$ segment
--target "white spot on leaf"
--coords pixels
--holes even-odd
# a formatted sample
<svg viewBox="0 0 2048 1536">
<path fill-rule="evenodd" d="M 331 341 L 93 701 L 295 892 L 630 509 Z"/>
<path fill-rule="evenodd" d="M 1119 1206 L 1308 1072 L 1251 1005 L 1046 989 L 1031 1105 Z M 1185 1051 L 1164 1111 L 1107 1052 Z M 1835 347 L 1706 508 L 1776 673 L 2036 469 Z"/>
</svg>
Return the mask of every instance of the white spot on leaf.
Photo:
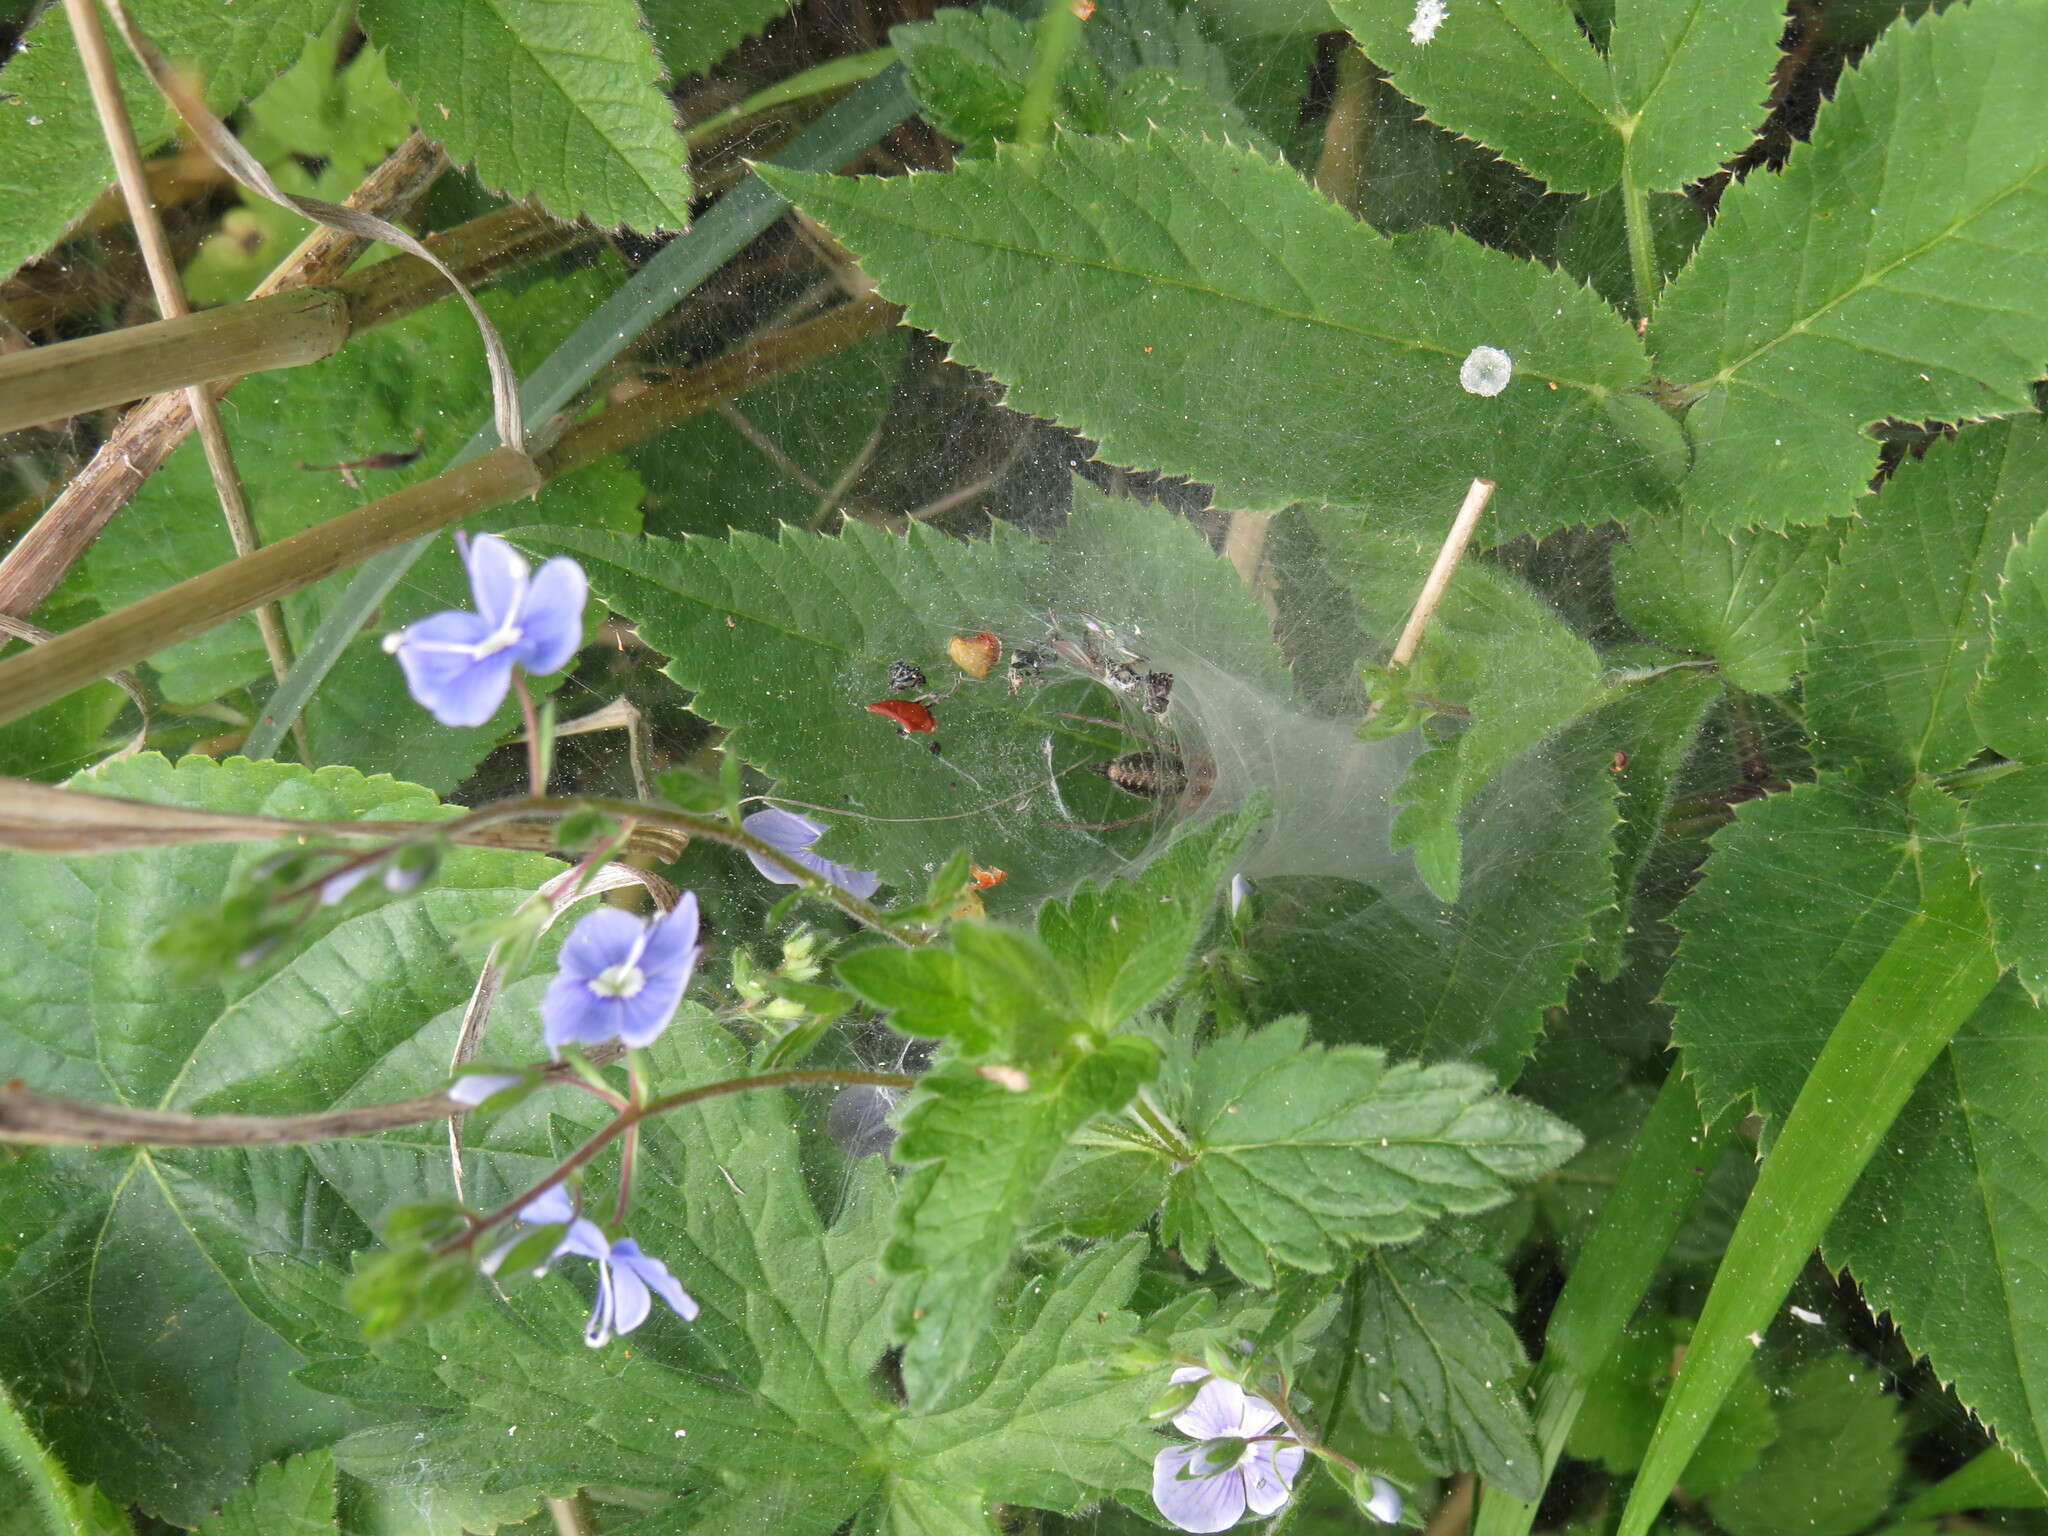
<svg viewBox="0 0 2048 1536">
<path fill-rule="evenodd" d="M 1431 42 L 1447 16 L 1447 6 L 1444 0 L 1417 0 L 1413 18 L 1408 28 L 1411 40 L 1418 48 Z"/>
<path fill-rule="evenodd" d="M 1486 397 L 1497 396 L 1505 390 L 1513 374 L 1513 360 L 1506 351 L 1490 346 L 1474 347 L 1462 362 L 1459 372 L 1459 383 L 1467 392 Z"/>
</svg>

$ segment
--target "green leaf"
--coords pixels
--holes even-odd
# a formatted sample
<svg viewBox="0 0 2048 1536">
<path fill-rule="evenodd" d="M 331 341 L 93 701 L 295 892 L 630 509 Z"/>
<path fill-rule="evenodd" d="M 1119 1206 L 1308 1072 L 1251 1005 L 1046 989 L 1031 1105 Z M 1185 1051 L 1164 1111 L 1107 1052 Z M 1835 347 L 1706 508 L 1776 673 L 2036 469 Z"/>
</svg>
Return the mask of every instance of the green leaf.
<svg viewBox="0 0 2048 1536">
<path fill-rule="evenodd" d="M 516 199 L 532 197 L 562 218 L 648 231 L 686 228 L 690 217 L 690 186 L 684 145 L 675 130 L 673 108 L 654 83 L 660 69 L 632 0 L 450 0 L 427 8 L 402 0 L 363 0 L 362 26 L 385 52 L 392 75 L 415 103 L 423 130 L 441 140 L 455 162 L 472 163 L 483 183 Z"/>
<path fill-rule="evenodd" d="M 0 75 L 0 201 L 10 212 L 0 229 L 0 275 L 7 275 L 57 241 L 114 180 L 113 169 L 62 6 L 46 9 Z M 335 0 L 244 0 L 230 9 L 210 0 L 149 0 L 131 7 L 138 23 L 170 58 L 197 64 L 209 107 L 224 115 L 289 64 L 336 10 Z M 139 67 L 117 42 L 114 58 L 138 141 L 147 154 L 169 137 L 171 113 Z"/>
<path fill-rule="evenodd" d="M 427 478 L 459 447 L 461 423 L 488 411 L 488 386 L 478 365 L 474 324 L 452 299 L 360 339 L 330 359 L 280 375 L 260 392 L 230 398 L 224 408 L 257 531 L 268 543 L 351 510 L 364 498 Z M 369 771 L 390 771 L 444 791 L 454 788 L 498 741 L 517 728 L 518 706 L 509 699 L 491 723 L 475 729 L 417 728 L 426 718 L 407 695 L 402 674 L 374 634 L 359 638 L 306 716 L 317 761 L 344 761 Z M 199 443 L 181 446 L 124 511 L 124 538 L 96 542 L 62 591 L 111 610 L 234 557 Z M 199 703 L 271 676 L 254 620 L 242 619 L 160 653 L 151 659 L 165 697 L 175 703 Z M 625 531 L 638 527 L 639 481 L 615 459 L 550 486 L 537 500 L 468 521 L 476 533 L 539 520 Z M 497 290 L 485 296 L 516 362 L 539 356 L 603 297 L 616 274 L 602 265 L 570 277 L 540 281 L 517 295 Z M 471 606 L 467 578 L 451 540 L 442 539 L 382 608 L 381 628 L 393 630 L 437 610 Z M 338 576 L 284 600 L 287 629 L 296 641 L 310 634 L 347 581 Z M 419 461 L 397 469 L 358 472 L 364 491 L 352 491 L 336 476 L 305 469 L 418 446 Z"/>
<path fill-rule="evenodd" d="M 906 1034 L 952 1040 L 961 1059 L 987 1058 L 1029 1066 L 1052 1058 L 1066 1047 L 1079 1013 L 1061 968 L 1044 947 L 1023 934 L 983 923 L 963 922 L 951 929 L 951 948 L 890 949 L 872 948 L 847 956 L 839 966 L 841 978 L 876 1007 L 891 1010 L 891 1026 Z"/>
<path fill-rule="evenodd" d="M 905 1384 L 913 1405 L 935 1404 L 973 1367 L 975 1346 L 989 1325 L 991 1304 L 1051 1167 L 1073 1133 L 1096 1114 L 1121 1109 L 1156 1068 L 1156 1052 L 1148 1041 L 1128 1036 L 1110 1040 L 1100 1051 L 1070 1054 L 1070 1062 L 1029 1073 L 1029 1086 L 1020 1092 L 960 1066 L 944 1065 L 925 1076 L 900 1117 L 902 1132 L 890 1155 L 913 1170 L 899 1202 L 895 1230 L 885 1255 L 890 1272 L 903 1278 L 893 1305 L 893 1331 L 908 1342 L 902 1362 Z"/>
<path fill-rule="evenodd" d="M 1567 627 L 1553 608 L 1512 573 L 1476 560 L 1462 564 L 1432 618 L 1416 660 L 1392 684 L 1435 707 L 1467 717 L 1457 734 L 1443 734 L 1413 763 L 1395 798 L 1402 806 L 1393 823 L 1394 846 L 1415 848 L 1417 863 L 1432 889 L 1448 903 L 1458 900 L 1461 862 L 1456 820 L 1475 793 L 1517 757 L 1602 700 L 1605 690 L 1601 664 L 1590 647 Z M 1380 532 L 1353 509 L 1327 508 L 1311 515 L 1333 571 L 1359 595 L 1362 628 L 1386 637 L 1398 633 L 1431 567 L 1441 540 L 1436 532 L 1409 534 Z"/>
<path fill-rule="evenodd" d="M 2037 1478 L 2048 1465 L 2048 1413 L 2037 1391 L 2047 1322 L 2032 1278 L 2048 1258 L 2048 1220 L 2035 1197 L 2044 1173 L 2042 1148 L 2048 1145 L 2048 1052 L 2043 1049 L 2041 1011 L 2008 979 L 1975 1010 L 1919 1086 L 1865 1175 L 1829 1230 L 1824 1250 L 1830 1264 L 1850 1266 L 1873 1310 L 1890 1317 L 1914 1352 L 1926 1356 L 1939 1377 Z"/>
<path fill-rule="evenodd" d="M 1985 917 L 1961 859 L 1949 848 L 1923 844 L 1917 853 L 1925 868 L 1919 903 L 1835 1023 L 1776 1138 L 1722 1260 L 1687 1354 L 1621 1518 L 1622 1536 L 1646 1536 L 1666 1498 L 1796 1277 L 1928 1068 L 1999 979 Z M 1932 791 L 1916 797 L 1918 820 L 1938 828 L 1951 815 Z"/>
<path fill-rule="evenodd" d="M 1753 1472 L 1734 1485 L 1706 1495 L 1714 1520 L 1735 1536 L 1775 1536 L 1790 1530 L 1818 1536 L 1852 1536 L 1875 1523 L 1889 1508 L 1904 1466 L 1900 1403 L 1864 1361 L 1838 1351 L 1799 1370 L 1784 1385 L 1785 1404 L 1779 1414 L 1779 1437 Z"/>
<path fill-rule="evenodd" d="M 1598 1461 L 1615 1473 L 1632 1473 L 1641 1462 L 1659 1408 L 1670 1386 L 1674 1351 L 1683 1351 L 1691 1320 L 1652 1314 L 1624 1333 L 1603 1367 L 1584 1384 L 1584 1405 L 1572 1425 L 1567 1447 L 1573 1458 Z M 1752 1470 L 1779 1434 L 1768 1387 L 1752 1373 L 1745 1373 L 1720 1409 L 1713 1426 L 1685 1470 L 1684 1485 L 1695 1496 L 1711 1496 Z"/>
<path fill-rule="evenodd" d="M 323 1449 L 260 1469 L 252 1483 L 234 1493 L 220 1511 L 200 1528 L 199 1536 L 328 1536 L 335 1529 L 336 1505 L 335 1470 L 332 1453 Z"/>
<path fill-rule="evenodd" d="M 1617 600 L 1625 617 L 1644 634 L 1673 647 L 1711 657 L 1731 684 L 1752 693 L 1786 692 L 1801 667 L 1806 626 L 1821 600 L 1829 560 L 1839 545 L 1839 534 L 1827 529 L 1722 532 L 1679 519 L 1642 520 L 1614 555 Z"/>
<path fill-rule="evenodd" d="M 1263 786 L 1271 755 L 1256 750 L 1293 711 L 1286 666 L 1255 597 L 1184 520 L 1100 494 L 1081 497 L 1061 536 L 1047 544 L 998 523 L 987 540 L 957 541 L 920 526 L 898 537 L 852 522 L 835 538 L 784 530 L 776 543 L 737 533 L 730 540 L 634 541 L 584 531 L 536 530 L 518 540 L 539 555 L 572 554 L 583 563 L 595 591 L 634 620 L 648 643 L 672 658 L 665 673 L 693 693 L 693 711 L 732 732 L 732 751 L 778 779 L 778 789 L 829 825 L 820 853 L 914 890 L 969 837 L 974 862 L 1007 870 L 1009 880 L 987 894 L 992 909 L 1025 904 L 1137 855 L 1158 833 L 1148 821 L 1100 832 L 1093 825 L 1140 816 L 1146 805 L 1079 770 L 1145 743 L 1119 731 L 1072 718 L 1116 708 L 1107 691 L 1058 664 L 1012 694 L 1002 666 L 977 683 L 946 659 L 948 638 L 988 628 L 1012 651 L 1081 636 L 1091 618 L 1124 634 L 1137 629 L 1149 662 L 1178 678 L 1165 725 L 1220 762 L 1204 812 L 1233 808 Z M 887 695 L 890 667 L 899 660 L 917 664 L 947 696 L 934 703 L 940 756 L 862 707 Z"/>
<path fill-rule="evenodd" d="M 779 524 L 810 525 L 825 499 L 790 476 L 720 411 L 711 410 L 679 423 L 628 453 L 629 460 L 648 486 L 647 530 L 672 537 L 689 533 L 722 534 L 731 526 L 770 536 Z M 903 332 L 890 332 L 833 355 L 727 404 L 818 485 L 832 488 L 880 426 L 904 352 Z"/>
<path fill-rule="evenodd" d="M 1979 685 L 1969 703 L 1979 738 L 2006 757 L 2037 763 L 2048 760 L 2048 538 L 2039 522 L 2008 552 L 1992 606 L 1990 649 Z"/>
<path fill-rule="evenodd" d="M 1693 749 L 1702 720 L 1720 692 L 1713 677 L 1696 671 L 1673 671 L 1619 691 L 1612 701 L 1591 717 L 1581 737 L 1590 743 L 1602 735 L 1617 743 L 1608 765 L 1615 782 L 1621 817 L 1615 840 L 1616 901 L 1611 908 L 1596 913 L 1588 962 L 1602 981 L 1614 981 L 1626 963 L 1625 946 L 1635 927 L 1637 885 L 1661 837 L 1676 778 Z"/>
<path fill-rule="evenodd" d="M 353 1177 L 345 1193 L 322 1175 L 404 1158 L 409 1190 L 445 1151 L 431 1131 L 415 1134 L 421 1148 L 37 1150 L 0 1182 L 1 1371 L 69 1466 L 116 1497 L 187 1525 L 198 1523 L 258 1465 L 331 1438 L 352 1423 L 346 1406 L 288 1380 L 300 1357 L 248 1310 L 247 1255 L 271 1251 L 333 1261 L 369 1241 L 368 1222 L 383 1206 L 375 1178 Z M 377 1097 L 380 1065 L 438 1016 L 446 1034 L 409 1069 L 395 1099 L 445 1081 L 448 1041 L 476 973 L 455 951 L 454 935 L 473 921 L 501 915 L 557 867 L 551 860 L 475 849 L 452 850 L 434 888 L 404 903 L 313 916 L 289 964 L 197 983 L 168 976 L 149 951 L 156 936 L 273 849 L 194 844 L 95 857 L 0 856 L 0 881 L 17 907 L 38 917 L 0 932 L 0 1074 L 57 1094 L 195 1111 L 291 1112 L 327 1108 L 355 1088 Z M 344 770 L 188 758 L 175 766 L 152 753 L 98 770 L 77 787 L 192 808 L 327 818 L 429 819 L 446 814 L 423 789 Z M 106 1383 L 87 1395 L 74 1390 L 80 1380 Z"/>
<path fill-rule="evenodd" d="M 337 1447 L 343 1468 L 381 1484 L 409 1485 L 422 1468 L 479 1496 L 519 1486 L 571 1489 L 595 1482 L 690 1497 L 647 1528 L 772 1536 L 829 1536 L 850 1522 L 859 1530 L 917 1529 L 916 1520 L 946 1511 L 945 1531 L 976 1530 L 996 1502 L 1070 1512 L 1113 1493 L 1141 1498 L 1156 1436 L 1142 1418 L 1166 1371 L 1112 1376 L 1106 1362 L 1132 1338 L 1136 1320 L 1125 1310 L 1145 1253 L 1141 1238 L 1103 1246 L 1038 1274 L 1001 1302 L 955 1384 L 942 1396 L 906 1407 L 875 1392 L 875 1372 L 888 1347 L 889 1288 L 877 1262 L 893 1199 L 891 1180 L 871 1163 L 837 1193 L 838 1220 L 827 1228 L 805 1186 L 800 1141 L 785 1098 L 767 1091 L 718 1097 L 647 1125 L 632 1226 L 644 1249 L 663 1258 L 703 1308 L 692 1324 L 660 1313 L 624 1347 L 594 1352 L 581 1343 L 589 1272 L 582 1265 L 516 1292 L 510 1305 L 484 1300 L 433 1326 L 421 1350 L 458 1405 L 453 1411 L 357 1433 Z M 737 1074 L 745 1060 L 720 1029 L 674 1027 L 652 1049 L 647 1067 L 663 1081 L 710 1081 Z"/>
<path fill-rule="evenodd" d="M 1697 6 L 1678 0 L 1620 0 L 1604 59 L 1589 43 L 1570 8 L 1556 0 L 1480 0 L 1451 9 L 1427 41 L 1412 32 L 1416 9 L 1386 0 L 1333 0 L 1339 18 L 1401 90 L 1444 127 L 1482 142 L 1562 192 L 1598 193 L 1628 178 L 1640 190 L 1674 190 L 1709 173 L 1745 146 L 1761 119 L 1783 18 L 1776 0 Z"/>
<path fill-rule="evenodd" d="M 1987 653 L 1991 624 L 1989 607 L 2012 541 L 2031 527 L 2044 507 L 2043 476 L 2048 474 L 2048 433 L 2037 421 L 1997 425 L 1960 440 L 1936 443 L 1922 460 L 1903 464 L 1881 495 L 1849 529 L 1827 582 L 1826 597 L 1812 623 L 1805 694 L 1807 719 L 1822 761 L 1838 767 L 1859 761 L 1877 764 L 1899 777 L 1960 767 L 1977 753 L 1981 736 L 1969 700 Z"/>
<path fill-rule="evenodd" d="M 1987 1508 L 2026 1509 L 2048 1507 L 2048 1494 L 2017 1460 L 1999 1446 L 1993 1445 L 1935 1484 L 1906 1501 L 1897 1512 L 1902 1520 Z"/>
<path fill-rule="evenodd" d="M 1513 1289 L 1499 1265 L 1452 1231 L 1442 1230 L 1406 1247 L 1373 1249 L 1363 1258 L 1357 1292 L 1363 1315 L 1351 1399 L 1357 1414 L 1374 1433 L 1399 1435 L 1433 1471 L 1475 1470 L 1487 1483 L 1520 1497 L 1533 1498 L 1541 1487 L 1536 1443 L 1519 1384 L 1528 1362 L 1503 1311 L 1513 1306 Z"/>
<path fill-rule="evenodd" d="M 1087 30 L 1094 48 L 1069 51 L 1054 89 L 1053 120 L 1070 132 L 1142 137 L 1152 128 L 1249 144 L 1277 158 L 1277 152 L 1232 103 L 1229 68 L 1219 49 L 1205 40 L 1197 16 L 1155 5 L 1145 17 L 1121 8 Z M 1029 26 L 998 9 L 944 9 L 927 21 L 894 27 L 890 37 L 925 119 L 975 156 L 991 155 L 997 141 L 1011 141 L 1035 61 L 1035 34 Z"/>
<path fill-rule="evenodd" d="M 1661 456 L 1678 449 L 1677 427 L 1637 391 L 1647 373 L 1639 342 L 1622 318 L 1564 276 L 1439 230 L 1388 241 L 1320 197 L 1289 168 L 1248 150 L 1161 134 L 1139 142 L 1062 136 L 1032 163 L 1006 150 L 947 175 L 849 180 L 764 171 L 774 185 L 843 240 L 909 319 L 950 341 L 954 357 L 1009 385 L 1008 404 L 1055 419 L 1097 441 L 1103 458 L 1209 481 L 1221 506 L 1269 510 L 1303 498 L 1365 506 L 1442 526 L 1475 475 L 1497 479 L 1496 537 L 1621 516 L 1667 499 Z M 1500 399 L 1467 393 L 1459 383 L 1462 363 L 1480 345 L 1507 351 L 1515 378 Z M 1042 346 L 1048 326 L 1064 339 L 1057 350 Z"/>
<path fill-rule="evenodd" d="M 0 1495 L 9 1513 L 7 1529 L 18 1536 L 133 1536 L 126 1518 L 95 1489 L 74 1484 L 56 1458 L 40 1445 L 4 1390 L 0 1390 Z"/>
<path fill-rule="evenodd" d="M 1193 1156 L 1172 1175 L 1161 1231 L 1194 1269 L 1207 1268 L 1212 1249 L 1237 1276 L 1263 1288 L 1274 1284 L 1274 1264 L 1326 1272 L 1363 1245 L 1407 1242 L 1439 1216 L 1487 1210 L 1510 1199 L 1513 1185 L 1551 1171 L 1579 1151 L 1577 1132 L 1529 1103 L 1497 1094 L 1492 1075 L 1460 1063 L 1388 1065 L 1384 1053 L 1364 1047 L 1310 1046 L 1305 1021 L 1294 1018 L 1250 1034 L 1232 1030 L 1198 1052 L 1183 1094 L 1172 1096 L 1166 1109 L 1183 1125 Z"/>
<path fill-rule="evenodd" d="M 126 700 L 116 684 L 102 682 L 89 686 L 0 729 L 0 775 L 57 783 L 86 768 L 102 757 L 108 730 Z"/>
<path fill-rule="evenodd" d="M 1739 806 L 1734 823 L 1716 834 L 1701 879 L 1671 920 L 1684 934 L 1665 983 L 1664 996 L 1678 1008 L 1673 1033 L 1708 1116 L 1750 1097 L 1767 1118 L 1782 1118 L 1839 1017 L 1908 920 L 1921 897 L 1914 836 L 1903 806 L 1848 779 L 1831 777 Z"/>
<path fill-rule="evenodd" d="M 1373 888 L 1334 892 L 1326 885 L 1263 884 L 1253 950 L 1273 977 L 1264 996 L 1270 1008 L 1305 1011 L 1324 1025 L 1398 1057 L 1467 1059 L 1510 1083 L 1542 1028 L 1545 1009 L 1561 1005 L 1599 914 L 1617 900 L 1615 750 L 1630 750 L 1636 736 L 1610 727 L 1631 718 L 1626 698 L 1571 725 L 1477 792 L 1459 820 L 1466 876 L 1457 905 L 1439 903 L 1412 875 L 1376 881 Z M 1371 998 L 1371 1010 L 1359 1010 L 1358 998 Z"/>
<path fill-rule="evenodd" d="M 2048 3 L 2016 0 L 1991 6 L 1953 8 L 1909 26 L 1893 26 L 1851 71 L 1781 175 L 1754 175 L 1729 189 L 1694 259 L 1666 292 L 1649 333 L 1659 373 L 1695 397 L 1686 425 L 1698 452 L 1682 491 L 1690 515 L 1720 529 L 1816 522 L 1851 512 L 1878 465 L 1879 446 L 1863 430 L 1883 420 L 1950 421 L 2032 411 L 2030 384 L 2048 363 L 2048 304 L 2022 276 L 2048 254 L 2048 223 L 2039 214 L 2048 156 L 2039 80 L 2048 65 Z M 1972 153 L 1956 160 L 1953 146 L 1968 142 Z"/>
<path fill-rule="evenodd" d="M 2001 963 L 2011 967 L 2037 1002 L 2048 997 L 2048 888 L 2041 879 L 2043 865 L 2048 863 L 2048 768 L 2036 766 L 2016 770 L 1981 786 L 1972 793 L 1966 813 L 1965 847 L 1981 885 Z"/>
<path fill-rule="evenodd" d="M 744 41 L 757 35 L 790 10 L 790 0 L 641 0 L 646 26 L 653 36 L 664 68 L 678 81 L 702 74 Z"/>
<path fill-rule="evenodd" d="M 1048 903 L 1038 911 L 1038 938 L 1074 977 L 1085 1014 L 1098 1029 L 1112 1029 L 1145 1009 L 1177 980 L 1187 966 L 1190 950 L 1207 925 L 1215 900 L 1245 843 L 1264 815 L 1263 805 L 1256 805 L 1181 836 L 1166 852 L 1135 875 L 1080 889 L 1065 901 Z"/>
</svg>

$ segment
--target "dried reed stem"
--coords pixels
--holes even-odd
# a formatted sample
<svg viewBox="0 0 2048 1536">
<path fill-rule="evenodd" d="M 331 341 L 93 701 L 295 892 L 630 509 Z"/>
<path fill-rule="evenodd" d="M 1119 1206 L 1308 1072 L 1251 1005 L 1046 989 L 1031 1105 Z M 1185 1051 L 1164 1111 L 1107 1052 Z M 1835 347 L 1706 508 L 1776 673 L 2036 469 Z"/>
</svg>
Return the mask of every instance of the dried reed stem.
<svg viewBox="0 0 2048 1536">
<path fill-rule="evenodd" d="M 191 431 L 192 416 L 182 391 L 154 396 L 124 417 L 113 434 L 0 562 L 0 611 L 20 617 L 31 615 L 111 518 Z M 363 182 L 348 202 L 369 211 L 401 212 L 421 196 L 445 165 L 437 149 L 416 133 Z M 290 289 L 325 283 L 341 274 L 368 243 L 354 236 L 322 227 L 309 236 L 254 292 L 251 302 L 269 299 Z M 242 305 L 193 318 L 230 328 Z M 164 385 L 130 381 L 116 398 L 131 398 Z M 209 387 L 216 400 L 239 380 L 230 376 Z M 258 312 L 259 328 L 277 328 L 282 317 Z M 309 302 L 314 310 L 330 309 L 333 297 L 325 294 Z M 374 274 L 394 264 L 386 261 L 368 270 Z"/>
</svg>

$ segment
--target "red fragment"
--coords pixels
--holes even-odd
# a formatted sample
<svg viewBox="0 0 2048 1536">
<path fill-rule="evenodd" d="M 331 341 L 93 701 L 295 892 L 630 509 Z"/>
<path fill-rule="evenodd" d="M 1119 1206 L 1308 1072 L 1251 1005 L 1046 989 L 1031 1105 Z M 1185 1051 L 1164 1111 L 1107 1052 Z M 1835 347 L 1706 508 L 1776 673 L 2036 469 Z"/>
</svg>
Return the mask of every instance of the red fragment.
<svg viewBox="0 0 2048 1536">
<path fill-rule="evenodd" d="M 996 868 L 986 868 L 976 865 L 970 865 L 970 871 L 973 888 L 976 892 L 984 891 L 1008 879 L 1006 871 Z"/>
<path fill-rule="evenodd" d="M 917 701 L 887 699 L 867 704 L 866 710 L 889 718 L 898 724 L 906 734 L 936 732 L 937 724 L 932 711 L 925 705 Z"/>
</svg>

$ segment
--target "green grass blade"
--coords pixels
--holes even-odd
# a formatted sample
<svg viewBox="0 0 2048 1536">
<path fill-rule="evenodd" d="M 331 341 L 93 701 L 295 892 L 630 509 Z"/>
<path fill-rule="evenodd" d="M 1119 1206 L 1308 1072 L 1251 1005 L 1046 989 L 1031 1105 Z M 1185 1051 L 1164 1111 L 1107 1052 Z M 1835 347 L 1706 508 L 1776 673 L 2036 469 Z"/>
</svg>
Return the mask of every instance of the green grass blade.
<svg viewBox="0 0 2048 1536">
<path fill-rule="evenodd" d="M 1904 925 L 1845 1010 L 1790 1111 L 1737 1226 L 1623 1513 L 1618 1536 L 1645 1536 L 1805 1261 L 1921 1078 L 1956 1031 L 1991 991 L 1999 976 L 1982 905 L 1960 860 L 1948 859 L 1929 881 L 1919 911 Z"/>
<path fill-rule="evenodd" d="M 789 203 L 751 174 L 710 209 L 688 232 L 672 241 L 564 342 L 521 386 L 527 430 L 535 432 L 650 326 L 778 218 Z M 250 758 L 273 758 L 292 724 L 346 647 L 437 535 L 418 540 L 366 561 L 312 636 L 302 643 L 296 662 L 272 694 L 242 749 Z M 792 142 L 775 163 L 797 170 L 832 171 L 872 144 L 915 110 L 898 68 L 892 67 L 860 87 Z M 450 468 L 480 456 L 498 442 L 488 423 L 451 460 Z"/>
<path fill-rule="evenodd" d="M 1589 1385 L 1640 1304 L 1668 1250 L 1695 1203 L 1739 1116 L 1732 1109 L 1704 1130 L 1691 1081 L 1676 1068 L 1669 1073 L 1638 1134 L 1637 1141 L 1552 1312 L 1536 1382 L 1536 1426 L 1544 1483 L 1555 1468 Z M 1484 1494 L 1473 1536 L 1524 1536 L 1531 1528 L 1538 1504 L 1489 1487 Z"/>
</svg>

